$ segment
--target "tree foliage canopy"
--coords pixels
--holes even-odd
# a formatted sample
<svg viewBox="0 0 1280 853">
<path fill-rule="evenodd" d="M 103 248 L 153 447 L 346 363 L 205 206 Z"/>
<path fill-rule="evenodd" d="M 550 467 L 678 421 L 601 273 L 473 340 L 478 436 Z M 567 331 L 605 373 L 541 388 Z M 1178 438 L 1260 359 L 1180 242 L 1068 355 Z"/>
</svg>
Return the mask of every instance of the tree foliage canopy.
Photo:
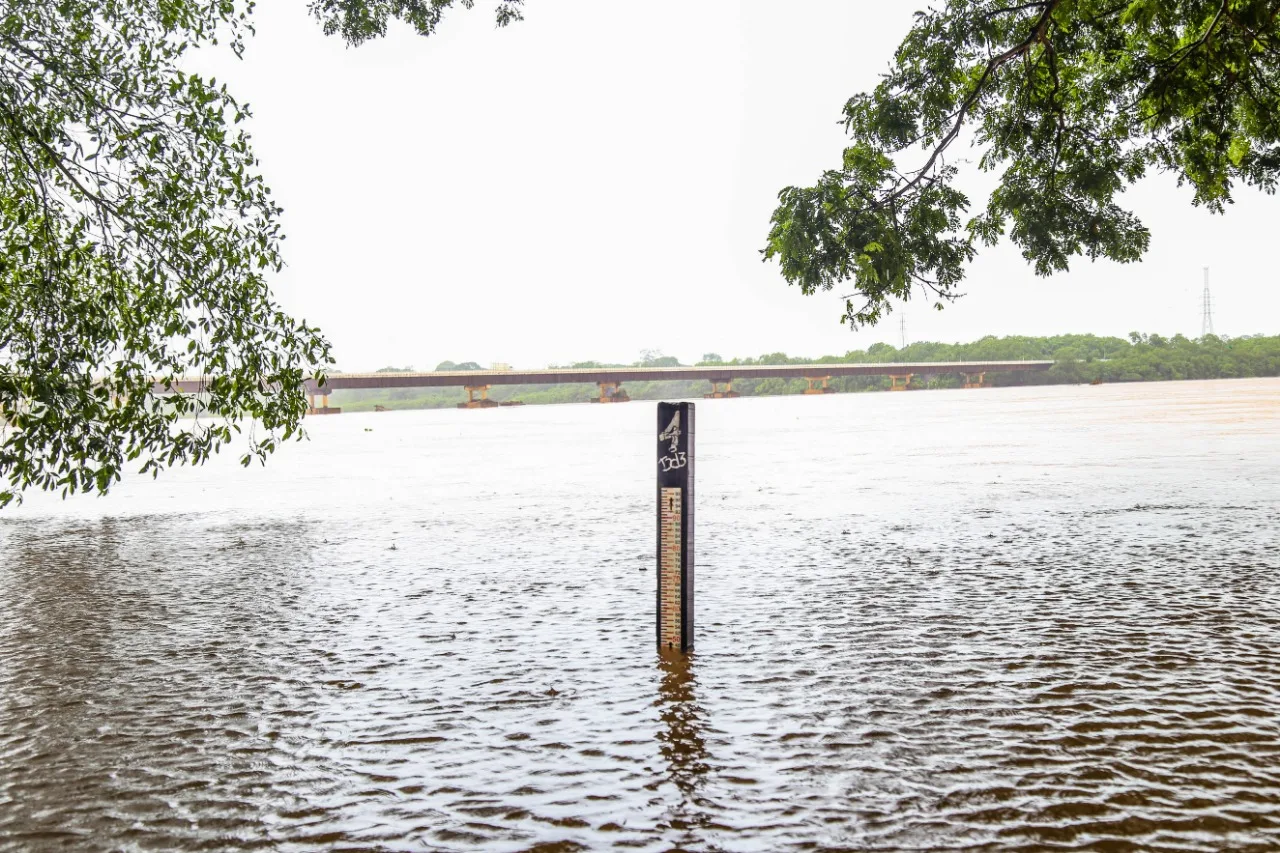
<svg viewBox="0 0 1280 853">
<path fill-rule="evenodd" d="M 389 22 L 393 19 L 399 19 L 410 25 L 422 36 L 434 33 L 444 13 L 457 2 L 464 8 L 473 8 L 475 0 L 311 0 L 309 7 L 312 14 L 322 22 L 325 33 L 331 35 L 338 34 L 351 45 L 357 45 L 374 38 L 385 36 Z M 504 26 L 522 18 L 521 7 L 523 0 L 498 0 L 495 15 L 498 26 Z"/>
<path fill-rule="evenodd" d="M 278 213 L 240 124 L 248 114 L 223 86 L 181 67 L 192 47 L 223 42 L 239 53 L 248 30 L 250 3 L 218 0 L 11 0 L 0 13 L 0 476 L 0 506 L 27 488 L 105 491 L 129 460 L 151 473 L 174 463 L 203 461 L 251 422 L 246 463 L 295 433 L 306 406 L 302 382 L 328 362 L 328 345 L 316 330 L 287 316 L 271 299 L 266 276 L 280 268 Z M 204 395 L 165 396 L 155 392 L 180 375 L 209 375 Z"/>
<path fill-rule="evenodd" d="M 221 43 L 239 55 L 251 30 L 252 0 L 10 0 L 0 12 L 0 504 L 18 499 L 26 488 L 105 492 L 130 462 L 153 474 L 172 464 L 204 462 L 249 424 L 245 465 L 297 434 L 306 406 L 304 381 L 330 365 L 329 345 L 317 330 L 286 315 L 269 294 L 268 276 L 281 268 L 279 215 L 241 124 L 250 114 L 222 84 L 185 68 L 192 49 Z M 398 17 L 428 35 L 455 0 L 310 0 L 308 8 L 324 29 L 354 45 L 384 34 L 389 20 Z M 195 374 L 208 377 L 199 396 L 170 394 L 175 379 Z M 519 19 L 520 0 L 498 0 L 498 24 Z"/>
<path fill-rule="evenodd" d="M 920 13 L 876 90 L 849 99 L 843 119 L 851 140 L 838 167 L 823 173 L 813 186 L 784 188 L 763 255 L 777 260 L 786 279 L 809 294 L 851 281 L 845 319 L 856 325 L 877 322 L 894 301 L 922 288 L 938 305 L 954 297 L 977 247 L 1009 237 L 1041 276 L 1066 269 L 1074 256 L 1135 262 L 1148 248 L 1149 233 L 1140 220 L 1117 201 L 1124 189 L 1151 171 L 1171 172 L 1194 189 L 1194 202 L 1221 213 L 1238 183 L 1274 191 L 1280 155 L 1280 4 L 1273 0 L 949 0 L 939 8 Z M 966 137 L 980 150 L 980 168 L 1000 174 L 998 184 L 981 210 L 969 217 L 970 198 L 956 186 L 955 147 Z"/>
</svg>

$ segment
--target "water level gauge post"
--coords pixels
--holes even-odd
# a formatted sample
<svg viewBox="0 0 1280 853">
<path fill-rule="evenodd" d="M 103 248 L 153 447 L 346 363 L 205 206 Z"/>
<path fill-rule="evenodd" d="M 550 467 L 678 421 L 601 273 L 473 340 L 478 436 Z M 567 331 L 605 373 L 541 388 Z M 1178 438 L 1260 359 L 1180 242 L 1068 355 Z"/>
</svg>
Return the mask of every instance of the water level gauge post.
<svg viewBox="0 0 1280 853">
<path fill-rule="evenodd" d="M 694 403 L 663 403 L 658 403 L 657 444 L 657 641 L 660 652 L 685 653 L 692 649 L 694 642 L 694 429 L 695 407 Z"/>
</svg>

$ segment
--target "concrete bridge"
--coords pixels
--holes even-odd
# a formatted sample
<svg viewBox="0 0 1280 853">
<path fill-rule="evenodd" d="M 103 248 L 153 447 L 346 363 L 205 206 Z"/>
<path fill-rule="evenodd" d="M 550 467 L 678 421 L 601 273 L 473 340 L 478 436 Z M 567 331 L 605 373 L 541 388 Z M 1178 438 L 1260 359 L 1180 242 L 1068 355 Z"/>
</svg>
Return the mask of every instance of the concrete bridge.
<svg viewBox="0 0 1280 853">
<path fill-rule="evenodd" d="M 805 394 L 831 393 L 830 379 L 851 376 L 889 376 L 892 391 L 908 390 L 914 377 L 954 373 L 964 378 L 964 388 L 984 388 L 986 373 L 1044 371 L 1053 366 L 1054 361 L 991 361 L 981 362 L 866 363 L 832 363 L 777 365 L 714 365 L 691 367 L 636 367 L 529 370 L 492 370 L 445 372 L 420 372 L 336 373 L 328 376 L 323 385 L 308 381 L 311 414 L 336 414 L 341 410 L 329 407 L 328 394 L 337 390 L 428 387 L 458 387 L 466 391 L 469 400 L 458 404 L 460 408 L 485 408 L 506 405 L 488 399 L 488 390 L 495 385 L 597 384 L 600 393 L 591 402 L 613 403 L 630 401 L 622 385 L 627 382 L 674 380 L 704 380 L 712 384 L 708 398 L 726 398 L 740 396 L 731 387 L 735 380 L 775 378 L 804 379 L 809 383 Z M 184 380 L 179 384 L 182 391 L 195 391 L 198 381 Z"/>
</svg>

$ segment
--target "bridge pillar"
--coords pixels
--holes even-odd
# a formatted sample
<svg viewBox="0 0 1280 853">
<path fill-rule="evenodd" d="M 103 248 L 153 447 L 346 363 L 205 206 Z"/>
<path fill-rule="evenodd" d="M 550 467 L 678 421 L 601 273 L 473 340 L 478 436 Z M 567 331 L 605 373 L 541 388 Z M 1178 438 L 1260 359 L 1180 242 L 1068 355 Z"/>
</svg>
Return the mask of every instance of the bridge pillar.
<svg viewBox="0 0 1280 853">
<path fill-rule="evenodd" d="M 890 375 L 891 386 L 889 390 L 894 391 L 904 391 L 911 390 L 911 384 L 914 374 L 906 374 L 904 375 Z"/>
<path fill-rule="evenodd" d="M 805 377 L 808 386 L 804 393 L 805 395 L 834 393 L 829 387 L 830 376 L 822 376 L 820 377 Z M 819 387 L 818 383 L 821 383 Z"/>
<path fill-rule="evenodd" d="M 598 382 L 599 392 L 599 398 L 595 398 L 590 402 L 609 403 L 618 403 L 631 401 L 626 391 L 622 389 L 621 382 Z"/>
<path fill-rule="evenodd" d="M 963 374 L 964 383 L 963 386 L 965 389 L 976 388 L 981 388 L 988 387 L 985 381 L 985 372 L 981 372 L 974 374 Z"/>
<path fill-rule="evenodd" d="M 710 399 L 738 398 L 740 394 L 732 390 L 732 379 L 721 380 L 711 379 L 713 388 L 711 393 L 704 395 L 704 398 Z M 725 387 L 721 389 L 722 384 Z"/>
<path fill-rule="evenodd" d="M 471 409 L 497 407 L 500 403 L 488 399 L 489 385 L 479 385 L 475 386 L 464 386 L 469 398 L 466 402 L 457 404 L 458 408 L 463 409 Z M 477 392 L 481 395 L 478 400 L 475 396 Z"/>
<path fill-rule="evenodd" d="M 333 407 L 329 407 L 329 397 L 328 393 L 323 393 L 318 395 L 315 393 L 308 393 L 308 415 L 318 415 L 341 414 L 341 408 Z M 316 407 L 316 399 L 319 395 L 321 399 L 321 405 Z"/>
</svg>

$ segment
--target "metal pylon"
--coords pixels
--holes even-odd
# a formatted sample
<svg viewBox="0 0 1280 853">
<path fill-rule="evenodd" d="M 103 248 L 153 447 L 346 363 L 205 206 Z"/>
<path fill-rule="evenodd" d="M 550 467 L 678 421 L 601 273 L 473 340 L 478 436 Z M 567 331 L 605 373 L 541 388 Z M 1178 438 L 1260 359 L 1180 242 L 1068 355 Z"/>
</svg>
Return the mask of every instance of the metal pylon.
<svg viewBox="0 0 1280 853">
<path fill-rule="evenodd" d="M 1204 270 L 1204 283 L 1202 307 L 1202 337 L 1214 334 L 1213 318 L 1212 313 L 1212 302 L 1209 281 L 1209 271 L 1207 267 Z"/>
</svg>

